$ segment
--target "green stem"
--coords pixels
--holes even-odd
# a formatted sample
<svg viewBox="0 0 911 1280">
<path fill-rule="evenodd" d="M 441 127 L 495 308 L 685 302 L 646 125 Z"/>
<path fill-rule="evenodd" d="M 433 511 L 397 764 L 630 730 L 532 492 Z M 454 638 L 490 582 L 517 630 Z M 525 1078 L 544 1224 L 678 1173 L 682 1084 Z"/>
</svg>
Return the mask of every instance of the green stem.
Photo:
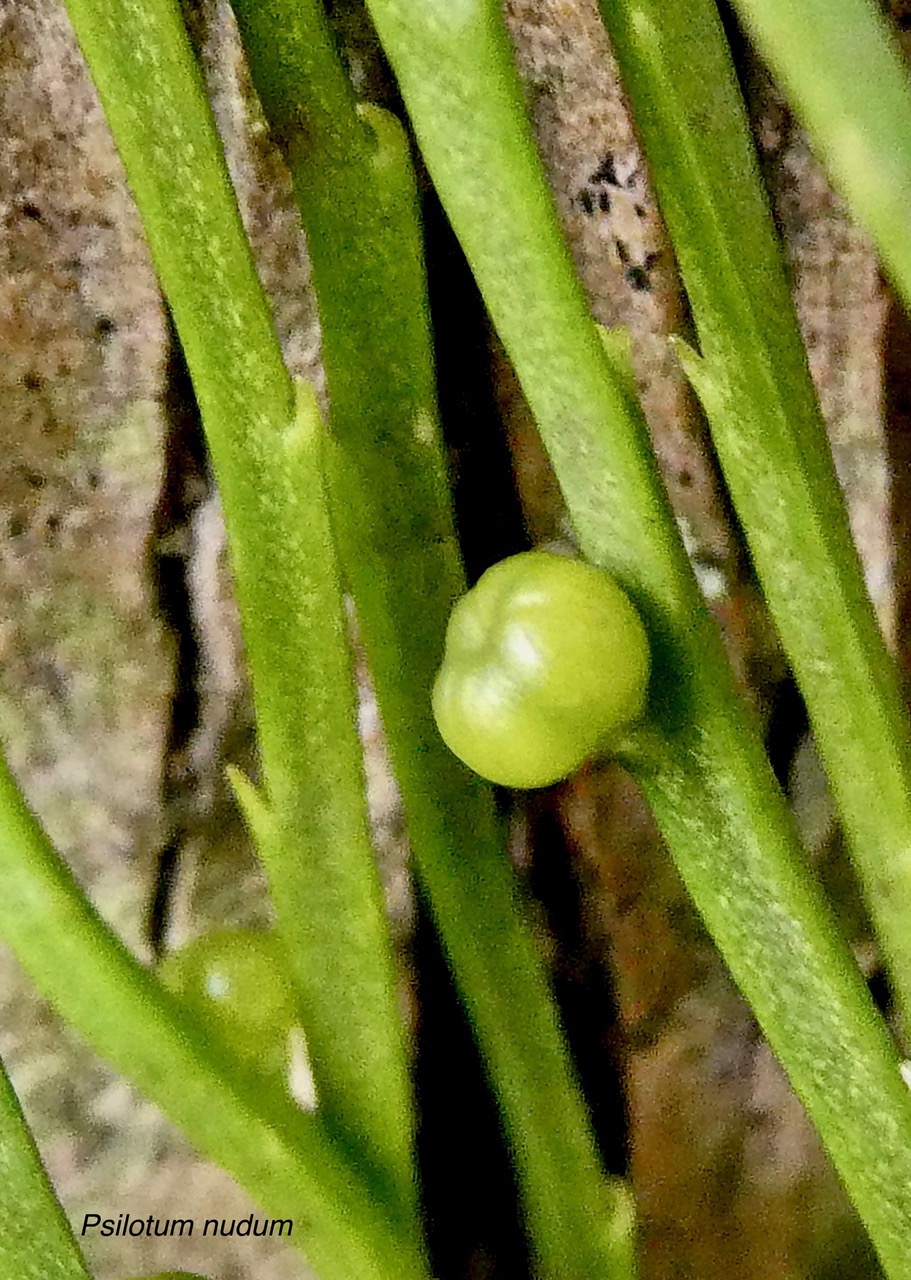
<svg viewBox="0 0 911 1280">
<path fill-rule="evenodd" d="M 324 478 L 327 439 L 312 387 L 305 382 L 299 386 L 296 423 L 274 440 L 268 502 L 276 536 L 271 550 L 286 588 L 278 610 L 272 609 L 266 628 L 245 619 L 245 633 L 256 632 L 256 644 L 248 640 L 267 799 L 257 807 L 246 788 L 237 789 L 268 873 L 284 936 L 290 933 L 296 980 L 303 995 L 308 1050 L 322 1119 L 360 1159 L 365 1176 L 376 1179 L 384 1201 L 399 1204 L 417 1232 L 417 1195 L 413 1172 L 410 1083 L 383 902 L 367 825 L 362 750 L 356 731 L 356 701 L 343 600 L 337 574 Z M 237 521 L 232 528 L 235 559 L 254 540 L 263 541 L 258 528 Z M 246 582 L 240 598 L 263 613 L 262 582 Z"/>
<path fill-rule="evenodd" d="M 746 741 L 734 707 L 726 714 L 719 698 L 709 711 L 714 662 L 703 670 L 699 696 L 704 705 L 696 725 L 634 751 L 628 762 L 644 791 L 685 882 L 736 981 L 805 1106 L 867 1230 L 888 1278 L 902 1280 L 911 1270 L 911 1166 L 909 1098 L 892 1041 L 865 988 L 848 949 L 820 899 L 819 889 L 795 858 L 794 833 L 783 811 L 770 812 L 768 767 L 758 741 Z M 713 673 L 723 680 L 720 664 Z"/>
<path fill-rule="evenodd" d="M 437 419 L 420 231 L 407 144 L 397 121 L 370 108 L 359 125 L 319 4 L 274 0 L 267 6 L 236 0 L 235 9 L 256 86 L 270 124 L 288 159 L 308 240 L 320 310 L 335 456 L 330 472 L 334 516 L 346 576 L 351 584 L 408 824 L 414 859 L 455 979 L 474 1025 L 514 1150 L 530 1234 L 544 1276 L 568 1280 L 629 1276 L 629 1209 L 622 1187 L 602 1179 L 585 1110 L 575 1084 L 544 975 L 516 894 L 488 790 L 446 752 L 433 723 L 429 698 L 451 606 L 464 587 L 453 531 Z"/>
<path fill-rule="evenodd" d="M 294 1220 L 290 1239 L 303 1248 L 322 1280 L 427 1280 L 419 1246 L 390 1216 L 341 1156 L 318 1119 L 301 1113 L 286 1096 L 261 1078 L 248 1078 L 238 1063 L 221 1060 L 205 1034 L 168 996 L 154 977 L 137 963 L 92 910 L 27 809 L 8 771 L 0 764 L 0 932 L 39 989 L 96 1050 L 152 1099 L 184 1132 L 197 1149 L 232 1173 L 257 1202 L 278 1218 Z"/>
<path fill-rule="evenodd" d="M 369 7 L 399 80 L 425 159 L 537 419 L 568 502 L 580 543 L 590 559 L 614 571 L 638 601 L 652 635 L 655 676 L 652 692 L 653 731 L 627 745 L 629 763 L 641 781 L 690 890 L 821 1133 L 891 1276 L 905 1276 L 911 1266 L 911 1108 L 892 1045 L 819 890 L 804 866 L 789 819 L 752 722 L 735 695 L 716 630 L 703 607 L 656 473 L 644 422 L 630 391 L 630 376 L 605 350 L 574 276 L 524 112 L 522 93 L 497 0 L 427 0 L 418 7 L 400 0 L 369 0 Z"/>
<path fill-rule="evenodd" d="M 777 242 L 755 164 L 747 122 L 721 26 L 712 0 L 694 0 L 684 11 L 653 0 L 610 0 L 603 8 L 680 265 L 696 325 L 703 358 L 679 345 L 682 362 L 706 410 L 715 446 L 769 604 L 804 697 L 902 1008 L 911 1013 L 911 741 L 893 664 L 880 635 L 852 541 Z"/>
<path fill-rule="evenodd" d="M 314 407 L 301 418 L 245 238 L 215 129 L 177 7 L 168 0 L 70 0 L 69 12 L 101 97 L 144 222 L 152 253 L 188 361 L 219 483 L 252 680 L 267 803 L 274 814 L 274 836 L 262 848 L 293 974 L 300 987 L 314 1074 L 328 1123 L 362 1154 L 365 1172 L 376 1177 L 414 1227 L 417 1200 L 411 1170 L 409 1093 L 382 901 L 365 825 L 362 769 L 344 627 L 321 488 Z"/>
<path fill-rule="evenodd" d="M 880 9 L 868 0 L 736 0 L 734 5 L 787 93 L 835 183 L 859 221 L 871 235 L 887 271 L 907 305 L 911 307 L 911 236 L 908 232 L 908 210 L 911 205 L 911 86 L 895 36 Z"/>
<path fill-rule="evenodd" d="M 7 1275 L 27 1280 L 90 1280 L 89 1274 L 68 1222 L 50 1183 L 15 1093 L 4 1069 L 0 1063 L 0 1266 Z"/>
</svg>

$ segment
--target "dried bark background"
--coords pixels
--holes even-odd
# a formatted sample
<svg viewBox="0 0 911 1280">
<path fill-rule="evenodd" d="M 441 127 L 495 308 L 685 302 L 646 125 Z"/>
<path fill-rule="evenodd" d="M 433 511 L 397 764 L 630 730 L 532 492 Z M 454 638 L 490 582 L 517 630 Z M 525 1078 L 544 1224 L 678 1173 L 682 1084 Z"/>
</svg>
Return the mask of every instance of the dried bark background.
<svg viewBox="0 0 911 1280">
<path fill-rule="evenodd" d="M 59 0 L 0 0 L 0 398 L 0 732 L 29 799 L 107 919 L 145 959 L 220 920 L 257 924 L 269 918 L 263 881 L 223 782 L 224 762 L 252 760 L 251 720 L 218 506 L 187 378 L 116 155 Z M 630 1171 L 640 1204 L 643 1280 L 797 1280 L 875 1276 L 877 1269 L 813 1132 L 689 903 L 635 789 L 618 770 L 603 766 L 514 807 L 512 853 L 525 880 L 607 1164 Z M 632 328 L 639 381 L 665 477 L 705 591 L 723 627 L 743 688 L 765 718 L 774 765 L 791 794 L 810 852 L 839 900 L 861 960 L 879 991 L 875 952 L 853 888 L 802 710 L 766 619 L 699 420 L 665 339 L 687 325 L 686 306 L 594 0 L 504 0 L 530 111 L 568 241 L 598 321 Z M 775 88 L 731 27 L 763 166 L 789 261 L 804 332 L 873 601 L 907 671 L 911 587 L 908 522 L 911 337 L 864 237 L 851 225 Z M 422 1155 L 439 1280 L 529 1275 L 491 1109 L 423 915 L 410 900 L 401 823 L 367 683 L 362 713 L 374 825 L 391 911 L 414 992 Z M 0 1044 L 61 1196 L 77 1229 L 85 1212 L 230 1217 L 250 1212 L 231 1180 L 194 1156 L 160 1116 L 81 1047 L 4 955 L 0 959 Z M 428 189 L 429 255 L 444 414 L 471 573 L 523 545 L 571 536 L 557 490 L 517 385 Z M 218 0 L 184 4 L 212 97 L 235 184 L 290 368 L 321 385 L 318 325 L 306 257 L 285 175 L 254 108 L 226 7 Z M 89 1258 L 100 1280 L 182 1266 L 228 1280 L 293 1280 L 307 1271 L 295 1253 L 257 1241 L 90 1241 Z M 350 71 L 364 92 L 394 104 L 395 92 L 357 0 L 328 4 Z"/>
</svg>

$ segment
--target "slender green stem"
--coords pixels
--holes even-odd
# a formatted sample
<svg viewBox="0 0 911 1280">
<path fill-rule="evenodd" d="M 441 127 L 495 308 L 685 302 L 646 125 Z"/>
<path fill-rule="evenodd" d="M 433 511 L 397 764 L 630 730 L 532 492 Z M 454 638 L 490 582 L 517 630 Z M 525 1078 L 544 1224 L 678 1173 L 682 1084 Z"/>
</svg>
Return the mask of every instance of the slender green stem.
<svg viewBox="0 0 911 1280">
<path fill-rule="evenodd" d="M 835 183 L 859 221 L 871 235 L 887 271 L 907 305 L 911 307 L 911 237 L 908 230 L 908 210 L 911 205 L 911 84 L 897 42 L 880 8 L 868 0 L 735 0 L 734 6 L 780 80 Z"/>
<path fill-rule="evenodd" d="M 627 760 L 644 787 L 686 882 L 829 1148 L 890 1275 L 905 1276 L 911 1264 L 911 1106 L 889 1038 L 822 896 L 806 869 L 752 721 L 736 698 L 716 630 L 702 605 L 658 479 L 629 375 L 603 347 L 573 273 L 524 113 L 523 99 L 497 0 L 427 0 L 419 7 L 401 0 L 369 0 L 370 9 L 395 70 L 427 163 L 538 421 L 568 502 L 580 542 L 590 559 L 613 570 L 637 599 L 653 640 L 652 730 L 627 744 Z"/>
<path fill-rule="evenodd" d="M 622 1187 L 602 1180 L 586 1115 L 566 1055 L 547 985 L 516 895 L 488 790 L 447 753 L 432 722 L 430 696 L 451 605 L 464 586 L 454 539 L 437 422 L 420 231 L 407 146 L 399 124 L 383 113 L 369 109 L 360 128 L 318 4 L 275 0 L 266 6 L 235 0 L 235 8 L 254 79 L 268 119 L 288 159 L 307 236 L 320 310 L 335 456 L 330 471 L 334 515 L 346 575 L 351 584 L 408 824 L 414 860 L 463 1000 L 474 1025 L 514 1150 L 530 1234 L 544 1276 L 566 1280 L 630 1274 L 629 1208 Z M 425 74 L 433 80 L 437 69 L 429 62 Z"/>
<path fill-rule="evenodd" d="M 911 1216 L 908 1094 L 888 1032 L 869 998 L 849 952 L 820 900 L 819 890 L 794 856 L 794 834 L 784 812 L 770 813 L 767 792 L 771 782 L 758 741 L 745 739 L 735 710 L 729 714 L 705 686 L 697 694 L 704 707 L 696 725 L 633 751 L 629 763 L 644 791 L 687 886 L 732 973 L 808 1111 L 874 1245 L 886 1276 L 899 1280 L 911 1270 Z M 712 681 L 714 663 L 708 661 L 699 683 Z M 720 665 L 713 673 L 724 680 Z"/>
<path fill-rule="evenodd" d="M 345 576 L 351 584 L 399 780 L 408 806 L 411 793 L 431 792 L 437 737 L 430 720 L 428 689 L 439 660 L 445 620 L 464 583 L 454 531 L 438 424 L 420 227 L 407 141 L 396 119 L 375 108 L 357 111 L 317 0 L 271 0 L 270 5 L 235 0 L 234 7 L 255 84 L 272 130 L 288 161 L 307 237 L 318 301 L 329 393 L 332 446 L 329 475 L 333 514 Z"/>
<path fill-rule="evenodd" d="M 260 1077 L 248 1077 L 238 1062 L 222 1060 L 203 1029 L 172 1001 L 153 976 L 136 962 L 92 910 L 27 809 L 8 771 L 0 764 L 0 933 L 42 992 L 96 1050 L 162 1108 L 199 1150 L 231 1172 L 261 1206 L 280 1219 L 293 1219 L 292 1241 L 303 1247 L 322 1280 L 402 1280 L 427 1280 L 418 1243 L 391 1216 L 342 1157 L 318 1118 L 302 1114 L 285 1094 Z"/>
<path fill-rule="evenodd" d="M 408 1087 L 381 896 L 366 829 L 354 696 L 324 503 L 314 407 L 300 416 L 229 184 L 217 135 L 177 7 L 169 0 L 70 0 L 69 12 L 101 97 L 144 222 L 150 246 L 188 361 L 216 471 L 225 514 L 254 694 L 266 797 L 274 817 L 273 837 L 262 848 L 293 974 L 300 987 L 314 1074 L 327 1122 L 362 1154 L 364 1167 L 414 1224 L 417 1200 L 411 1171 Z"/>
<path fill-rule="evenodd" d="M 684 11 L 653 0 L 605 0 L 603 8 L 681 268 L 703 356 L 679 347 L 683 363 L 707 411 L 713 440 L 765 593 L 805 699 L 902 1007 L 911 1011 L 911 741 L 894 670 L 865 591 L 767 204 L 755 165 L 746 116 L 713 0 L 694 0 Z"/>
<path fill-rule="evenodd" d="M 398 1202 L 416 1227 L 416 1186 L 413 1173 L 410 1085 L 383 902 L 367 825 L 362 753 L 356 730 L 356 702 L 343 600 L 337 576 L 324 476 L 327 441 L 312 387 L 302 383 L 296 422 L 274 441 L 269 497 L 275 540 L 264 540 L 281 567 L 285 588 L 281 606 L 248 647 L 253 675 L 266 788 L 265 812 L 254 817 L 248 795 L 244 808 L 265 864 L 284 934 L 291 930 L 297 982 L 303 994 L 307 1040 L 322 1120 L 359 1156 L 366 1175 L 377 1179 L 385 1201 Z M 262 538 L 263 525 L 232 525 L 235 552 Z M 255 610 L 264 608 L 259 584 L 250 582 L 242 595 Z"/>
<path fill-rule="evenodd" d="M 89 1274 L 68 1222 L 54 1193 L 15 1093 L 4 1069 L 0 1063 L 0 1266 L 7 1275 L 27 1280 L 90 1280 Z"/>
</svg>

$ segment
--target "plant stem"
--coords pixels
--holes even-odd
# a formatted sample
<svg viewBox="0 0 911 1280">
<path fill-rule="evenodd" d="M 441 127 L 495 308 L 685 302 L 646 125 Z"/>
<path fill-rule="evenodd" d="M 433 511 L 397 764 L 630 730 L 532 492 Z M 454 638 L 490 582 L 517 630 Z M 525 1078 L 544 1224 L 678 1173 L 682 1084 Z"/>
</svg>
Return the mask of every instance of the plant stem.
<svg viewBox="0 0 911 1280">
<path fill-rule="evenodd" d="M 755 165 L 747 122 L 724 37 L 712 0 L 694 0 L 685 13 L 652 0 L 612 0 L 603 7 L 682 272 L 702 350 L 702 359 L 681 344 L 680 357 L 706 410 L 718 456 L 767 599 L 803 694 L 902 1008 L 911 1013 L 911 740 L 894 670 L 865 591 L 767 204 Z"/>
<path fill-rule="evenodd" d="M 294 424 L 274 440 L 268 501 L 276 539 L 270 548 L 286 585 L 281 605 L 249 648 L 266 787 L 265 811 L 254 818 L 248 796 L 244 808 L 269 876 L 284 935 L 291 931 L 296 982 L 303 993 L 307 1042 L 322 1120 L 358 1157 L 368 1178 L 376 1181 L 385 1202 L 398 1204 L 417 1232 L 417 1195 L 413 1170 L 410 1084 L 383 901 L 367 824 L 362 749 L 356 731 L 356 702 L 345 613 L 337 573 L 324 478 L 327 439 L 312 387 L 306 382 L 298 386 L 298 412 Z M 238 522 L 233 525 L 235 556 L 253 541 L 262 542 L 262 526 Z M 260 582 L 249 581 L 241 598 L 260 611 L 265 608 Z"/>
<path fill-rule="evenodd" d="M 427 1280 L 419 1245 L 391 1216 L 343 1158 L 316 1117 L 301 1114 L 288 1097 L 260 1077 L 247 1077 L 239 1063 L 222 1060 L 202 1029 L 131 956 L 92 910 L 26 807 L 10 775 L 0 763 L 0 868 L 4 890 L 0 898 L 0 932 L 37 986 L 93 1048 L 127 1076 L 181 1128 L 196 1148 L 231 1172 L 258 1202 L 278 1217 L 294 1219 L 291 1240 L 302 1247 L 322 1280 Z"/>
<path fill-rule="evenodd" d="M 15 1093 L 4 1069 L 0 1063 L 0 1266 L 7 1275 L 27 1280 L 90 1280 L 90 1276 L 65 1215 L 54 1193 Z"/>
<path fill-rule="evenodd" d="M 640 779 L 694 899 L 815 1122 L 873 1238 L 888 1273 L 898 1279 L 911 1265 L 911 1106 L 889 1038 L 818 887 L 803 864 L 788 815 L 751 720 L 735 695 L 716 629 L 705 611 L 656 473 L 644 422 L 630 390 L 630 376 L 603 347 L 572 269 L 524 112 L 522 93 L 497 0 L 427 0 L 418 7 L 401 0 L 369 0 L 369 7 L 397 76 L 429 169 L 528 398 L 557 471 L 581 545 L 590 559 L 616 573 L 640 605 L 653 641 L 652 729 L 627 743 L 627 762 Z"/>
<path fill-rule="evenodd" d="M 569 1064 L 544 975 L 517 897 L 488 790 L 446 751 L 433 723 L 429 698 L 451 607 L 464 585 L 454 537 L 437 420 L 420 231 L 407 143 L 396 120 L 371 108 L 358 121 L 319 4 L 274 0 L 267 6 L 234 0 L 239 26 L 266 116 L 288 160 L 310 249 L 322 325 L 335 458 L 329 473 L 343 565 L 353 593 L 406 816 L 414 859 L 460 993 L 472 1020 L 515 1154 L 529 1230 L 543 1276 L 561 1280 L 630 1275 L 630 1214 L 624 1190 L 601 1176 L 589 1124 Z"/>
<path fill-rule="evenodd" d="M 911 205 L 911 87 L 899 47 L 884 13 L 868 0 L 735 0 L 734 6 L 787 93 L 789 100 L 808 130 L 831 177 L 859 221 L 871 235 L 887 271 L 907 306 L 911 306 L 911 237 L 908 232 L 908 210 Z"/>
<path fill-rule="evenodd" d="M 267 803 L 273 815 L 273 833 L 262 851 L 293 975 L 299 984 L 314 1075 L 327 1124 L 360 1152 L 365 1172 L 416 1231 L 416 1193 L 412 1171 L 409 1091 L 383 905 L 366 827 L 360 745 L 356 737 L 355 702 L 340 599 L 323 499 L 315 405 L 300 414 L 245 238 L 215 129 L 177 6 L 168 0 L 70 0 L 69 12 L 97 86 L 141 213 L 154 260 L 186 355 L 219 482 L 252 680 Z"/>
</svg>

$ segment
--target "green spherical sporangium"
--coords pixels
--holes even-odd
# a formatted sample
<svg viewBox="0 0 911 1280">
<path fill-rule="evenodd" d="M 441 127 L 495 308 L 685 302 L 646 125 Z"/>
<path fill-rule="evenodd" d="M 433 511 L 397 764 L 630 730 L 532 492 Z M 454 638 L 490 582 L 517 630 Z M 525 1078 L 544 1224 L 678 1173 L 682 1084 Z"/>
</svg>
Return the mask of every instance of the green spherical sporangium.
<svg viewBox="0 0 911 1280">
<path fill-rule="evenodd" d="M 640 719 L 644 711 L 649 673 L 649 644 L 639 616 L 621 587 L 608 575 L 586 563 L 543 551 L 518 554 L 493 566 L 455 606 L 448 627 L 444 659 L 433 690 L 433 710 L 440 733 L 452 751 L 477 773 L 501 785 L 522 788 L 545 786 L 569 775 L 613 735 Z"/>
</svg>

